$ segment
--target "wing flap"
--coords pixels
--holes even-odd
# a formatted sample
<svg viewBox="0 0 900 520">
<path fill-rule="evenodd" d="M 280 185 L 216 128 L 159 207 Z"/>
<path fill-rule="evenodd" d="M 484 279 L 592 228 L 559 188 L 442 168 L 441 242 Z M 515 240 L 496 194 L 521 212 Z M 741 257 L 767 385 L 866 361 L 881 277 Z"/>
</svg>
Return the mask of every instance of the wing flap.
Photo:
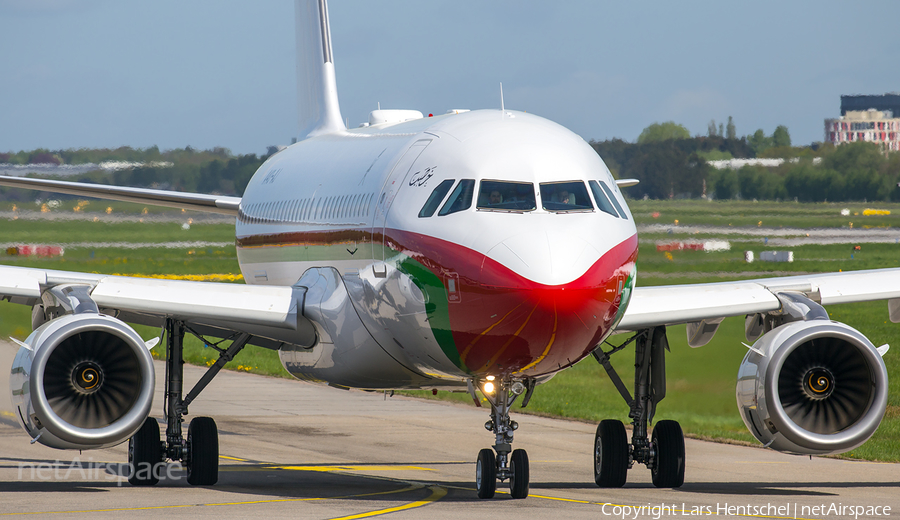
<svg viewBox="0 0 900 520">
<path fill-rule="evenodd" d="M 617 328 L 618 331 L 627 330 L 639 330 L 665 324 L 674 324 L 697 321 L 708 318 L 725 317 L 777 310 L 781 305 L 777 297 L 765 287 L 753 282 L 739 282 L 735 283 L 722 283 L 645 287 L 636 287 L 624 316 Z"/>
<path fill-rule="evenodd" d="M 28 270 L 0 267 L 0 299 L 5 299 L 14 303 L 32 305 L 41 298 L 41 282 L 45 281 L 45 277 L 41 277 L 39 273 Z"/>
<path fill-rule="evenodd" d="M 213 320 L 221 322 L 232 322 L 290 329 L 297 329 L 298 299 L 303 296 L 294 293 L 303 289 L 283 287 L 150 279 L 109 276 L 101 279 L 91 293 L 91 297 L 100 307 L 154 315 L 176 316 L 187 321 L 200 321 Z"/>
<path fill-rule="evenodd" d="M 31 178 L 0 176 L 0 186 L 39 190 L 80 196 L 145 204 L 237 216 L 241 198 L 235 197 L 189 193 L 161 190 L 73 182 Z"/>
<path fill-rule="evenodd" d="M 73 283 L 91 285 L 91 298 L 101 308 L 157 318 L 174 317 L 188 322 L 214 324 L 218 327 L 241 331 L 250 330 L 261 335 L 267 330 L 278 329 L 290 334 L 302 330 L 307 332 L 312 327 L 302 315 L 306 287 L 268 286 L 142 278 L 0 266 L 0 298 L 18 304 L 33 305 L 41 301 L 42 292 L 56 285 Z"/>
<path fill-rule="evenodd" d="M 616 331 L 632 331 L 662 325 L 669 325 L 734 316 L 775 311 L 782 307 L 775 293 L 784 292 L 800 293 L 824 305 L 894 299 L 900 298 L 900 268 L 885 269 L 802 275 L 730 282 L 646 287 L 635 287 L 629 306 Z"/>
</svg>

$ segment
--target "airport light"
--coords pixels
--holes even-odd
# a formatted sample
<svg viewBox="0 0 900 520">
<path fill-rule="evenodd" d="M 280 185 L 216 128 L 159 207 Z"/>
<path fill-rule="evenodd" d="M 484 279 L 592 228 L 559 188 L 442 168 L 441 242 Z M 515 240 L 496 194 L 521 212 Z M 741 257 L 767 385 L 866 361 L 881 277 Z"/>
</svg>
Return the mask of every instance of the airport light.
<svg viewBox="0 0 900 520">
<path fill-rule="evenodd" d="M 515 395 L 521 395 L 526 389 L 525 385 L 517 380 L 511 387 L 511 392 Z"/>
</svg>

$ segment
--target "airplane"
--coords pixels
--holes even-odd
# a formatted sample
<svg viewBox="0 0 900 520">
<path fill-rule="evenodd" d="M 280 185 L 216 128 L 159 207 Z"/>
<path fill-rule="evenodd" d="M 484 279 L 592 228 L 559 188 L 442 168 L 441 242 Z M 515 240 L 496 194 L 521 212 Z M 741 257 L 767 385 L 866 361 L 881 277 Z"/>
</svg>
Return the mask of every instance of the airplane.
<svg viewBox="0 0 900 520">
<path fill-rule="evenodd" d="M 345 128 L 338 102 L 326 0 L 296 0 L 300 141 L 273 155 L 256 171 L 241 198 L 13 177 L 0 177 L 0 185 L 233 215 L 237 258 L 246 284 L 161 280 L 0 266 L 0 297 L 32 308 L 32 334 L 20 346 L 10 374 L 12 399 L 19 421 L 33 441 L 58 449 L 98 449 L 128 441 L 129 483 L 154 486 L 168 460 L 183 462 L 190 485 L 214 485 L 218 479 L 218 433 L 212 417 L 194 417 L 183 432 L 187 409 L 228 360 L 246 347 L 276 349 L 285 369 L 297 379 L 341 388 L 463 390 L 481 407 L 480 393 L 491 408 L 486 426 L 495 443 L 476 454 L 476 496 L 492 498 L 499 482 L 507 482 L 515 499 L 528 496 L 530 476 L 527 452 L 511 448 L 518 426 L 509 413 L 519 397 L 524 408 L 539 385 L 591 354 L 604 367 L 630 410 L 631 441 L 621 420 L 604 420 L 598 424 L 593 450 L 595 483 L 601 487 L 622 487 L 635 463 L 648 467 L 655 486 L 677 488 L 685 482 L 684 433 L 675 420 L 652 421 L 665 394 L 666 327 L 685 323 L 692 348 L 710 343 L 724 317 L 745 316 L 748 351 L 737 373 L 736 399 L 743 422 L 761 444 L 783 452 L 809 455 L 849 451 L 865 442 L 879 426 L 887 403 L 886 345 L 878 348 L 853 327 L 829 319 L 823 305 L 888 299 L 891 321 L 900 323 L 900 268 L 673 286 L 637 287 L 638 230 L 621 190 L 637 181 L 616 178 L 581 136 L 534 114 L 505 109 L 458 110 L 432 117 L 415 110 L 374 110 L 359 128 Z M 192 390 L 183 392 L 182 350 L 185 334 L 197 335 L 220 355 Z M 165 438 L 150 411 L 155 379 L 150 349 L 164 337 L 166 356 Z M 635 383 L 630 390 L 610 363 L 610 356 L 634 345 Z M 161 327 L 162 336 L 145 342 L 128 323 Z M 607 338 L 628 334 L 618 346 L 604 350 Z"/>
</svg>

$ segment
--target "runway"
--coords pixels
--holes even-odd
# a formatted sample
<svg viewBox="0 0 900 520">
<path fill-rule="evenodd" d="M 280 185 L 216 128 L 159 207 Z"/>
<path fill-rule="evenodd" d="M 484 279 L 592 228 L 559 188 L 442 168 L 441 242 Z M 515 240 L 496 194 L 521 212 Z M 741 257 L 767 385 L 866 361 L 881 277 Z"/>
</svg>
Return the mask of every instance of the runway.
<svg viewBox="0 0 900 520">
<path fill-rule="evenodd" d="M 174 465 L 169 477 L 154 488 L 133 488 L 116 473 L 126 458 L 126 445 L 83 453 L 53 450 L 30 442 L 11 414 L 7 372 L 17 347 L 0 342 L 3 393 L 0 397 L 0 515 L 35 515 L 59 518 L 190 516 L 293 518 L 366 518 L 383 515 L 393 518 L 655 518 L 697 516 L 785 518 L 865 518 L 900 515 L 900 465 L 789 456 L 767 450 L 687 440 L 686 484 L 678 490 L 653 488 L 649 472 L 642 466 L 631 469 L 625 489 L 600 489 L 593 484 L 591 452 L 596 425 L 516 414 L 519 424 L 514 447 L 527 449 L 531 462 L 531 491 L 525 500 L 511 500 L 500 483 L 496 499 L 479 501 L 474 492 L 474 461 L 479 449 L 491 446 L 493 437 L 482 426 L 489 414 L 484 409 L 355 391 L 346 391 L 294 381 L 232 372 L 221 373 L 190 408 L 191 416 L 208 415 L 216 419 L 220 432 L 220 477 L 216 487 L 190 487 Z M 158 364 L 154 416 L 161 417 L 163 366 Z M 186 391 L 205 369 L 185 366 Z"/>
</svg>

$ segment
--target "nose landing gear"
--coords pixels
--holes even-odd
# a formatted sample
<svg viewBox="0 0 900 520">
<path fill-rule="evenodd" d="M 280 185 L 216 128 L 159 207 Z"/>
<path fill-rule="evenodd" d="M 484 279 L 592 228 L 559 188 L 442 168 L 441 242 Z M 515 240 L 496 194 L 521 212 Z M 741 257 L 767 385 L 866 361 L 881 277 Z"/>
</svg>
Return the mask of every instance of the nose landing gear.
<svg viewBox="0 0 900 520">
<path fill-rule="evenodd" d="M 481 382 L 480 389 L 491 406 L 491 418 L 483 426 L 495 435 L 495 443 L 491 449 L 487 448 L 480 451 L 476 463 L 476 490 L 479 498 L 493 498 L 498 480 L 503 481 L 509 480 L 511 497 L 518 499 L 528 497 L 530 472 L 528 456 L 524 449 L 512 450 L 513 435 L 518 426 L 517 422 L 510 419 L 509 410 L 519 395 L 525 393 L 523 400 L 523 408 L 527 403 L 534 388 L 534 381 L 515 381 L 510 378 L 496 379 L 491 377 Z M 473 386 L 470 382 L 470 395 L 478 402 Z"/>
</svg>

